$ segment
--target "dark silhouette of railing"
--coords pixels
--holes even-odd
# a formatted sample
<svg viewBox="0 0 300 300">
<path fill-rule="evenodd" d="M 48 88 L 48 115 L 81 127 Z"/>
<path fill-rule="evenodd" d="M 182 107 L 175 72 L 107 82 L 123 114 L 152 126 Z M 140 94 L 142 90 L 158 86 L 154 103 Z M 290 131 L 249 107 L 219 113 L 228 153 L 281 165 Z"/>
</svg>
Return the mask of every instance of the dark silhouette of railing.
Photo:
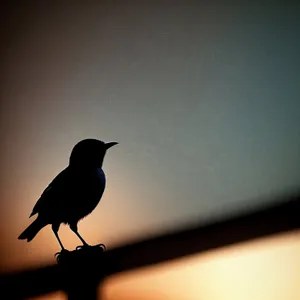
<svg viewBox="0 0 300 300">
<path fill-rule="evenodd" d="M 8 294 L 10 299 L 24 299 L 60 290 L 65 291 L 70 299 L 97 299 L 97 290 L 101 280 L 110 275 L 175 259 L 181 257 L 202 252 L 232 244 L 289 231 L 300 229 L 300 194 L 299 192 L 273 200 L 272 205 L 265 206 L 255 210 L 246 212 L 240 215 L 210 223 L 194 225 L 174 232 L 170 232 L 151 238 L 103 252 L 101 251 L 86 254 L 79 252 L 63 264 L 43 267 L 38 269 L 28 270 L 17 273 L 0 275 L 1 293 Z"/>
</svg>

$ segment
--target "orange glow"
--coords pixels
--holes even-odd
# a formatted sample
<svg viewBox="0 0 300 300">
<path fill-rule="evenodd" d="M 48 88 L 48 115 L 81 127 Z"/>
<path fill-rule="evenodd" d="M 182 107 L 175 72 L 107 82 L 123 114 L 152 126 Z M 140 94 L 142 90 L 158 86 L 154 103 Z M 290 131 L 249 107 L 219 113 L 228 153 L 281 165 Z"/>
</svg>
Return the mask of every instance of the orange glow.
<svg viewBox="0 0 300 300">
<path fill-rule="evenodd" d="M 71 150 L 79 140 L 90 137 L 121 142 L 105 157 L 104 170 L 107 176 L 107 188 L 99 205 L 93 213 L 79 223 L 79 233 L 91 244 L 104 243 L 108 248 L 173 227 L 180 228 L 181 222 L 200 221 L 262 205 L 267 198 L 299 188 L 300 111 L 298 69 L 300 46 L 297 38 L 300 22 L 298 5 L 257 5 L 253 2 L 230 5 L 225 1 L 217 6 L 206 1 L 194 1 L 190 4 L 181 3 L 168 5 L 168 1 L 138 1 L 128 5 L 126 1 L 93 1 L 87 5 L 65 1 L 44 5 L 37 1 L 26 1 L 27 5 L 18 10 L 11 4 L 3 12 L 2 40 L 3 65 L 0 118 L 1 122 L 0 223 L 0 272 L 16 270 L 55 263 L 54 254 L 61 249 L 49 225 L 28 243 L 17 238 L 35 217 L 28 219 L 30 212 L 43 191 L 58 173 L 67 166 Z M 300 236 L 298 232 L 239 245 L 108 278 L 102 291 L 106 300 L 124 299 L 239 300 L 300 300 Z M 59 234 L 66 249 L 73 249 L 81 243 L 67 226 L 62 225 Z M 53 299 L 65 299 L 64 293 L 54 293 Z"/>
<path fill-rule="evenodd" d="M 176 299 L 245 300 L 296 300 L 300 299 L 300 232 L 298 232 L 230 247 L 153 267 L 143 269 L 109 278 L 104 284 L 102 292 L 105 300 L 126 299 Z M 63 166 L 59 165 L 51 165 L 48 170 L 50 178 L 23 178 L 20 189 L 13 189 L 12 185 L 2 192 L 4 199 L 11 199 L 11 202 L 7 202 L 6 213 L 1 220 L 2 237 L 7 241 L 1 247 L 1 269 L 6 270 L 20 269 L 31 266 L 36 266 L 55 262 L 54 253 L 59 251 L 59 246 L 52 232 L 50 227 L 44 228 L 30 244 L 16 239 L 20 232 L 32 221 L 28 217 L 33 205 L 43 189 L 51 179 Z M 137 201 L 131 203 L 132 199 L 144 199 L 148 196 L 143 193 L 143 184 L 134 189 L 130 188 L 136 179 L 137 174 L 123 171 L 127 168 L 117 161 L 115 163 L 121 171 L 113 174 L 115 165 L 111 163 L 108 174 L 112 172 L 113 189 L 109 180 L 107 189 L 99 206 L 91 215 L 79 223 L 80 232 L 91 244 L 103 242 L 110 247 L 127 239 L 141 234 L 145 237 L 147 230 L 145 223 L 145 212 L 149 223 L 155 216 L 154 211 L 142 209 L 141 205 L 150 202 L 144 201 L 140 205 Z M 75 248 L 80 242 L 67 226 L 61 226 L 60 235 L 63 241 L 69 249 Z M 67 297 L 60 292 L 34 299 L 44 299 L 63 300 Z M 157 230 L 159 225 L 155 224 L 151 227 Z"/>
<path fill-rule="evenodd" d="M 2 244 L 1 252 L 1 256 L 6 258 L 0 260 L 0 269 L 5 270 L 14 270 L 51 263 L 55 263 L 54 254 L 61 249 L 49 225 L 41 230 L 35 238 L 29 243 L 16 239 L 19 235 L 37 216 L 27 219 L 33 207 L 43 190 L 51 180 L 51 169 L 49 178 L 44 179 L 34 178 L 31 184 L 28 178 L 24 178 L 24 189 L 26 192 L 26 196 L 13 188 L 8 188 L 7 195 L 3 195 L 3 199 L 11 199 L 5 208 L 7 212 L 0 221 L 2 230 L 1 235 L 7 242 Z M 93 213 L 88 216 L 79 223 L 79 231 L 88 242 L 92 244 L 105 243 L 108 248 L 112 246 L 116 243 L 121 243 L 129 238 L 133 238 L 145 232 L 143 224 L 143 219 L 145 215 L 142 210 L 138 213 L 139 206 L 135 205 L 136 210 L 132 209 L 133 205 L 129 205 L 133 199 L 144 197 L 140 188 L 138 186 L 133 192 L 130 188 L 131 182 L 135 178 L 133 174 L 131 181 L 126 175 L 121 173 L 117 176 L 117 180 L 111 180 L 108 170 L 108 184 L 102 200 Z M 70 230 L 68 226 L 62 225 L 58 233 L 67 249 L 74 249 L 81 243 L 78 239 Z M 54 176 L 63 166 L 52 166 Z M 151 212 L 147 211 L 147 217 L 151 216 Z M 111 187 L 111 181 L 113 181 L 114 190 Z M 121 225 L 127 224 L 126 228 Z M 117 167 L 122 170 L 122 166 Z M 118 178 L 123 178 L 121 182 Z M 136 226 L 136 222 L 140 225 Z"/>
<path fill-rule="evenodd" d="M 27 298 L 27 300 L 67 300 L 67 295 L 60 291 L 53 293 L 38 297 L 31 298 Z"/>
<path fill-rule="evenodd" d="M 283 300 L 300 300 L 300 232 L 298 232 L 247 243 L 218 250 L 169 263 L 132 272 L 113 277 L 106 282 L 103 289 L 104 299 L 108 300 L 125 299 L 181 299 L 196 300 L 200 299 L 221 300 Z"/>
<path fill-rule="evenodd" d="M 108 279 L 99 290 L 104 300 L 151 300 L 179 299 L 194 300 L 202 299 L 219 300 L 283 300 L 300 300 L 300 231 L 242 244 L 237 246 L 232 246 L 168 263 L 118 275 Z M 50 299 L 55 300 L 66 300 L 66 294 L 59 292 L 49 295 L 31 299 L 38 300 Z"/>
</svg>

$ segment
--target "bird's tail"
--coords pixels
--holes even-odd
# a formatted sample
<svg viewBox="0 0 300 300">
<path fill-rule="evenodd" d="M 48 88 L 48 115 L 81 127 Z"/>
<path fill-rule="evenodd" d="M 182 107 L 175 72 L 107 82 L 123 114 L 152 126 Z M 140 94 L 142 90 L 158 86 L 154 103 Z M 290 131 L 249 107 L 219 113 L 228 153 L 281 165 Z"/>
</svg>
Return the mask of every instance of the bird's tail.
<svg viewBox="0 0 300 300">
<path fill-rule="evenodd" d="M 27 238 L 27 242 L 31 241 L 36 235 L 46 224 L 37 218 L 37 219 L 30 224 L 23 232 L 23 233 L 17 238 L 21 240 L 25 239 L 26 240 Z"/>
</svg>

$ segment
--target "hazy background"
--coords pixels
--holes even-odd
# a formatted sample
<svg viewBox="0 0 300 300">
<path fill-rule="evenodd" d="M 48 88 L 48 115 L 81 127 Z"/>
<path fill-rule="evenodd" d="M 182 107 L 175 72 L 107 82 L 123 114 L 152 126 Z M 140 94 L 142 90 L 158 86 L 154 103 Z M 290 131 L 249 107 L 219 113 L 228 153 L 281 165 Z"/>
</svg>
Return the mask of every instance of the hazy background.
<svg viewBox="0 0 300 300">
<path fill-rule="evenodd" d="M 87 137 L 118 141 L 120 145 L 111 149 L 103 165 L 109 182 L 101 203 L 93 214 L 79 224 L 80 233 L 91 243 L 104 242 L 108 247 L 170 227 L 178 226 L 194 219 L 202 220 L 261 204 L 263 197 L 300 187 L 300 78 L 299 73 L 300 33 L 300 3 L 285 1 L 268 4 L 220 4 L 202 1 L 153 2 L 147 1 L 133 2 L 107 1 L 58 4 L 41 2 L 12 7 L 3 13 L 1 60 L 1 193 L 0 197 L 1 269 L 16 269 L 55 261 L 53 255 L 60 248 L 49 226 L 45 229 L 29 244 L 16 239 L 30 221 L 28 217 L 34 204 L 48 183 L 67 165 L 70 152 L 76 142 Z M 79 244 L 75 235 L 63 226 L 60 231 L 61 238 L 69 250 Z M 291 267 L 299 261 L 299 251 L 294 249 L 294 256 L 288 255 Z"/>
</svg>

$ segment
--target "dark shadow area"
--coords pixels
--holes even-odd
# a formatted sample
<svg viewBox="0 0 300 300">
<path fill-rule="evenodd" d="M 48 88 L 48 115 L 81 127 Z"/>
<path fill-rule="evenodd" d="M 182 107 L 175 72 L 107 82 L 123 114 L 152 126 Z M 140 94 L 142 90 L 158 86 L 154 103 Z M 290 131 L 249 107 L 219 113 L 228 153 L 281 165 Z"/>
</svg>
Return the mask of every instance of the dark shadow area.
<svg viewBox="0 0 300 300">
<path fill-rule="evenodd" d="M 67 294 L 69 299 L 98 299 L 98 286 L 100 281 L 98 276 L 95 276 L 95 273 L 104 274 L 104 270 L 99 269 L 99 264 L 95 264 L 95 262 L 100 262 L 105 248 L 106 247 L 102 244 L 99 245 L 86 247 L 77 247 L 77 249 L 73 251 L 61 251 L 57 256 L 57 261 L 59 266 L 60 266 L 65 278 L 64 290 Z"/>
<path fill-rule="evenodd" d="M 72 267 L 75 261 L 77 264 L 81 264 L 84 266 L 83 267 L 88 264 L 92 264 L 94 261 L 98 259 L 100 255 L 104 252 L 106 248 L 104 244 L 100 244 L 95 246 L 84 247 L 80 246 L 75 249 L 77 250 L 69 251 L 65 250 L 58 253 L 57 254 L 57 263 L 62 266 L 65 267 L 72 268 Z"/>
<path fill-rule="evenodd" d="M 113 249 L 104 252 L 102 247 L 98 246 L 62 253 L 59 264 L 32 270 L 27 270 L 20 272 L 0 275 L 1 292 L 10 295 L 12 299 L 22 299 L 60 290 L 66 291 L 70 299 L 96 299 L 96 288 L 102 279 L 110 275 L 163 262 L 229 245 L 298 229 L 300 228 L 300 192 L 275 199 L 274 204 L 230 218 L 211 223 L 200 224 L 175 231 Z"/>
</svg>

